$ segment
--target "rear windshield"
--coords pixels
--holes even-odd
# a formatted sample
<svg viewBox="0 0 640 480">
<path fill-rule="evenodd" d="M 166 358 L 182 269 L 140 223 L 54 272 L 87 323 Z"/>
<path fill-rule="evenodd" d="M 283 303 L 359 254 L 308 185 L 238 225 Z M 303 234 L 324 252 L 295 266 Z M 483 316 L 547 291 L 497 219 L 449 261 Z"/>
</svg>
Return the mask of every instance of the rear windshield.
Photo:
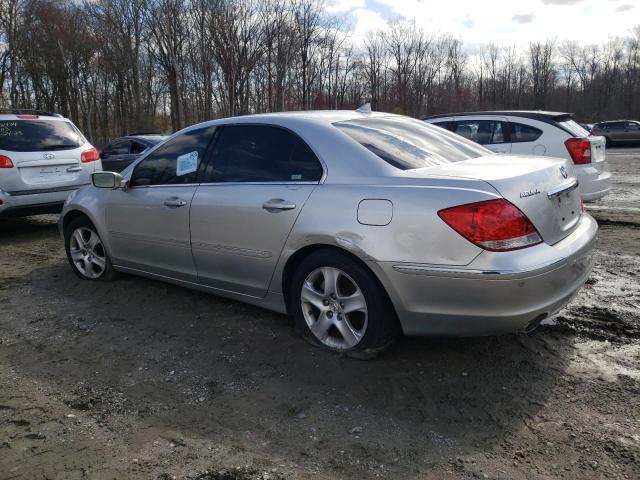
<svg viewBox="0 0 640 480">
<path fill-rule="evenodd" d="M 27 152 L 57 150 L 74 149 L 79 147 L 85 142 L 84 138 L 77 128 L 69 122 L 61 120 L 0 120 L 0 150 L 4 150 L 20 152 Z"/>
<path fill-rule="evenodd" d="M 575 137 L 585 137 L 589 136 L 589 132 L 583 127 L 579 124 L 573 120 L 566 120 L 568 121 L 559 122 L 561 126 L 562 126 L 571 133 Z"/>
<path fill-rule="evenodd" d="M 439 127 L 432 126 L 422 121 L 403 117 L 375 117 L 367 119 L 358 119 L 334 123 L 333 125 L 385 161 L 395 167 L 404 170 L 428 167 L 469 159 L 492 154 L 490 150 Z"/>
</svg>

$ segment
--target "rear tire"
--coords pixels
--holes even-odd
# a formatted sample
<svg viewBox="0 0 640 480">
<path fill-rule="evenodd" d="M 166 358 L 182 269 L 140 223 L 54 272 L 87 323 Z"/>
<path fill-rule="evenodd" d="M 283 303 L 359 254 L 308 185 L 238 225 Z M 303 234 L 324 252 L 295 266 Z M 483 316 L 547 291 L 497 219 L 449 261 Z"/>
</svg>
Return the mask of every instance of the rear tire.
<svg viewBox="0 0 640 480">
<path fill-rule="evenodd" d="M 81 216 L 71 221 L 65 229 L 64 233 L 66 254 L 72 269 L 77 276 L 84 280 L 97 281 L 111 281 L 117 278 L 118 274 L 114 269 L 103 243 L 95 227 L 87 217 Z"/>
<path fill-rule="evenodd" d="M 383 287 L 370 271 L 347 254 L 331 249 L 322 249 L 314 252 L 303 259 L 293 275 L 290 291 L 289 306 L 297 328 L 305 339 L 315 346 L 346 354 L 355 358 L 364 359 L 374 358 L 390 348 L 399 335 L 400 331 L 395 312 Z"/>
</svg>

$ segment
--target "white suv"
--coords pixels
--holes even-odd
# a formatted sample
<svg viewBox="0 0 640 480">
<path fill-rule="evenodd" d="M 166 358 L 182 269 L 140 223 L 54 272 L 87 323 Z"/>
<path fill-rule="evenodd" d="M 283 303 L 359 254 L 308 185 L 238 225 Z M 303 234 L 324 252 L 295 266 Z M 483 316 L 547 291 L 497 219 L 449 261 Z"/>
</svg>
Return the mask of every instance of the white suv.
<svg viewBox="0 0 640 480">
<path fill-rule="evenodd" d="M 45 213 L 59 213 L 66 199 L 71 192 L 91 182 L 91 173 L 102 170 L 99 153 L 86 139 L 75 125 L 68 119 L 56 114 L 29 110 L 0 110 L 0 216 L 8 215 L 24 216 Z"/>
<path fill-rule="evenodd" d="M 423 119 L 429 123 L 440 126 L 479 143 L 496 152 L 503 153 L 560 157 L 572 160 L 574 164 L 581 190 L 582 199 L 586 202 L 601 198 L 609 193 L 611 186 L 611 177 L 605 157 L 605 141 L 604 137 L 590 136 L 588 131 L 572 120 L 572 114 L 540 111 L 489 111 L 487 112 L 470 112 L 433 116 Z"/>
</svg>

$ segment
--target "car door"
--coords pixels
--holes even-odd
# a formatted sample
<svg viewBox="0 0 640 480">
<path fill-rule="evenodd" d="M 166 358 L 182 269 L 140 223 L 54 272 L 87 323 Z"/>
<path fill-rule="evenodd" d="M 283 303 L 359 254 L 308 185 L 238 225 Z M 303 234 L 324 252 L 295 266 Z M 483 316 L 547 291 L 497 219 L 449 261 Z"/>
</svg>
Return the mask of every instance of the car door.
<svg viewBox="0 0 640 480">
<path fill-rule="evenodd" d="M 191 250 L 189 226 L 189 213 L 197 185 L 198 168 L 202 163 L 216 127 L 204 127 L 178 134 L 141 160 L 132 171 L 127 188 L 110 191 L 106 214 L 106 220 L 114 264 L 124 267 L 187 281 L 196 281 L 196 273 Z"/>
<path fill-rule="evenodd" d="M 279 256 L 294 223 L 309 196 L 324 174 L 322 165 L 307 145 L 295 133 L 279 127 L 266 125 L 238 125 L 224 126 L 215 144 L 201 184 L 193 200 L 191 210 L 191 233 L 192 249 L 200 283 L 219 289 L 257 297 L 265 296 Z"/>
<path fill-rule="evenodd" d="M 626 123 L 625 140 L 631 142 L 635 142 L 640 141 L 640 123 L 631 121 L 627 121 Z"/>
<path fill-rule="evenodd" d="M 468 117 L 457 117 L 450 128 L 453 132 L 482 145 L 497 153 L 509 153 L 511 150 L 511 145 L 508 141 L 506 134 L 506 118 L 498 117 Z"/>
<path fill-rule="evenodd" d="M 133 141 L 126 139 L 118 139 L 113 141 L 103 149 L 100 156 L 101 158 L 104 171 L 120 172 L 130 164 L 132 160 L 130 156 L 130 149 Z"/>
</svg>

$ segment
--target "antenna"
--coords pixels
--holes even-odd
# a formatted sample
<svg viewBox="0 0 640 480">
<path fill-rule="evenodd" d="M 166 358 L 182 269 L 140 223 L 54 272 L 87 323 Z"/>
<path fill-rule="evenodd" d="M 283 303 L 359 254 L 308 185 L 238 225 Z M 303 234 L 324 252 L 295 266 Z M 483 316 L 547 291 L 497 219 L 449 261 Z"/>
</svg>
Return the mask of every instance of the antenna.
<svg viewBox="0 0 640 480">
<path fill-rule="evenodd" d="M 371 105 L 370 102 L 366 102 L 358 108 L 357 107 L 356 112 L 363 113 L 372 113 Z"/>
</svg>

